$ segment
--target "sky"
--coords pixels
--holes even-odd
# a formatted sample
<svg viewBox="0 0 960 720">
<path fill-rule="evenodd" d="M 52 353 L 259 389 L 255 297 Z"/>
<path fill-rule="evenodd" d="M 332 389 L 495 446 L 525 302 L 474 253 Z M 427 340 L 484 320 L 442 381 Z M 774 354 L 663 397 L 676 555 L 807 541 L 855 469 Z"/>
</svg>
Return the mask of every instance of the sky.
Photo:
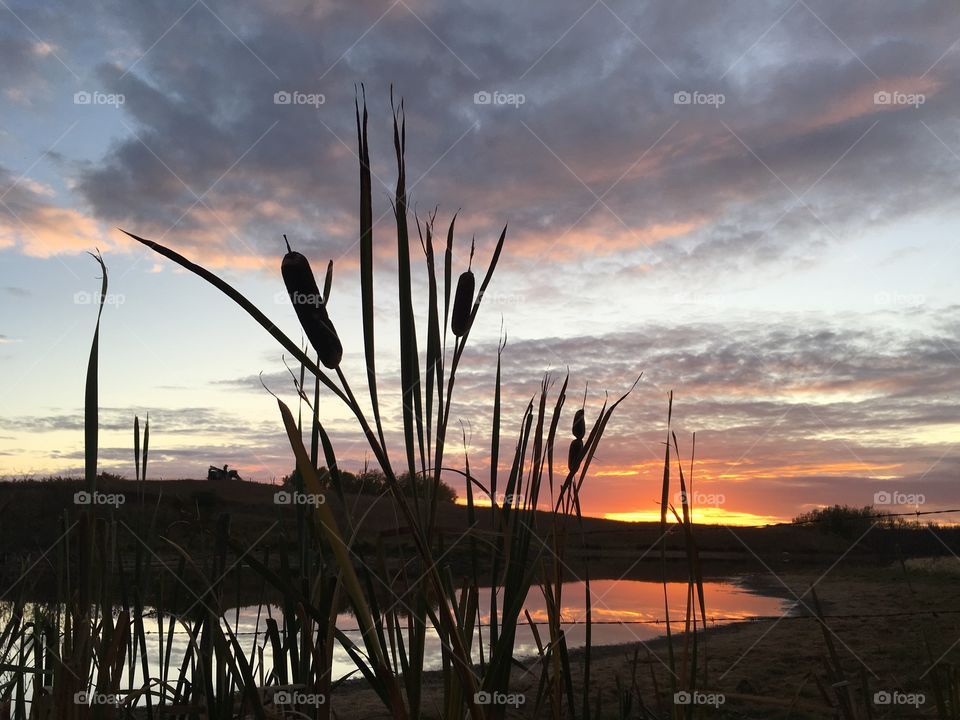
<svg viewBox="0 0 960 720">
<path fill-rule="evenodd" d="M 229 463 L 250 480 L 279 481 L 294 465 L 274 401 L 259 380 L 293 404 L 297 399 L 279 346 L 221 293 L 119 233 L 119 226 L 165 244 L 224 276 L 295 339 L 301 335 L 278 273 L 285 233 L 319 270 L 334 261 L 330 314 L 343 341 L 345 374 L 363 386 L 358 267 L 358 175 L 354 91 L 363 82 L 370 112 L 379 370 L 385 388 L 399 385 L 395 227 L 389 200 L 395 180 L 389 87 L 405 102 L 409 204 L 422 217 L 437 207 L 441 233 L 457 210 L 455 271 L 464 270 L 474 236 L 477 266 L 485 267 L 503 225 L 508 224 L 504 254 L 471 335 L 451 415 L 465 423 L 472 468 L 486 474 L 497 343 L 504 330 L 504 455 L 509 456 L 524 408 L 548 372 L 559 382 L 569 370 L 571 399 L 587 392 L 587 417 L 644 375 L 609 425 L 581 498 L 587 514 L 631 519 L 658 518 L 668 392 L 674 391 L 673 425 L 686 465 L 695 432 L 694 499 L 701 520 L 760 524 L 839 502 L 901 512 L 959 508 L 960 290 L 956 233 L 960 184 L 960 16 L 950 2 L 622 2 L 488 3 L 405 0 L 331 3 L 197 0 L 33 2 L 2 0 L 0 21 L 0 475 L 17 478 L 80 473 L 83 460 L 83 380 L 96 314 L 99 268 L 87 253 L 99 248 L 109 269 L 110 287 L 100 333 L 101 468 L 133 477 L 133 418 L 151 417 L 150 478 L 203 477 L 208 465 Z M 328 394 L 320 405 L 343 466 L 357 468 L 372 458 L 348 413 Z M 400 452 L 397 394 L 385 391 L 390 451 Z M 423 305 L 427 286 L 419 241 L 412 241 L 415 299 Z M 462 442 L 447 457 L 462 462 Z"/>
</svg>

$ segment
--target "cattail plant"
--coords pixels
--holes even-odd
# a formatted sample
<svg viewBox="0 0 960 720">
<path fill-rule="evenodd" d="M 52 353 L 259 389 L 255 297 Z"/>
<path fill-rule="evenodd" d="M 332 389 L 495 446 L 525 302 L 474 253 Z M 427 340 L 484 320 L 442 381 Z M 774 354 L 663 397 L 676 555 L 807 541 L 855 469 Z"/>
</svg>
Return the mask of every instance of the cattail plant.
<svg viewBox="0 0 960 720">
<path fill-rule="evenodd" d="M 178 562 L 155 571 L 148 555 L 161 534 L 153 519 L 140 528 L 132 568 L 126 570 L 117 538 L 130 529 L 123 521 L 100 522 L 86 507 L 72 525 L 64 514 L 64 535 L 79 525 L 80 572 L 74 572 L 65 553 L 58 563 L 64 618 L 26 623 L 18 600 L 10 623 L 0 625 L 0 720 L 14 697 L 13 719 L 114 717 L 102 708 L 77 705 L 75 692 L 117 693 L 126 674 L 126 696 L 144 707 L 124 717 L 202 716 L 213 718 L 275 718 L 270 691 L 292 686 L 328 698 L 342 680 L 332 677 L 334 645 L 339 644 L 394 720 L 431 717 L 503 720 L 507 710 L 478 698 L 509 692 L 524 616 L 537 645 L 540 675 L 532 710 L 534 716 L 600 718 L 600 707 L 590 707 L 591 590 L 589 566 L 585 573 L 586 642 L 580 660 L 568 650 L 563 591 L 569 533 L 579 531 L 586 547 L 579 494 L 609 420 L 633 388 L 600 409 L 587 433 L 584 402 L 574 415 L 566 473 L 556 468 L 555 451 L 569 377 L 555 393 L 549 375 L 526 407 L 515 437 L 516 448 L 501 467 L 501 359 L 506 339 L 497 348 L 488 488 L 472 471 L 465 432 L 463 470 L 451 466 L 444 453 L 458 366 L 505 242 L 504 226 L 478 290 L 470 261 L 453 289 L 454 218 L 449 225 L 442 265 L 434 248 L 434 211 L 420 236 L 426 262 L 426 362 L 420 365 L 407 220 L 403 110 L 393 112 L 398 177 L 394 206 L 397 234 L 403 457 L 399 462 L 387 452 L 375 358 L 372 194 L 366 111 L 357 101 L 357 121 L 360 167 L 360 286 L 365 370 L 372 420 L 340 367 L 344 349 L 326 311 L 333 276 L 330 263 L 321 293 L 306 257 L 287 246 L 280 273 L 316 361 L 237 290 L 216 275 L 163 245 L 130 234 L 134 239 L 206 280 L 231 298 L 302 364 L 297 393 L 307 404 L 305 373 L 315 376 L 310 451 L 304 445 L 302 424 L 278 397 L 281 422 L 296 460 L 297 490 L 314 496 L 331 487 L 346 508 L 334 445 L 321 420 L 320 386 L 352 412 L 384 477 L 395 510 L 412 545 L 404 547 L 400 571 L 388 571 L 383 533 L 372 559 L 356 539 L 365 519 L 347 512 L 343 520 L 325 503 L 297 510 L 297 541 L 256 552 L 231 533 L 229 515 L 219 516 L 207 559 L 195 557 L 171 541 Z M 669 645 L 670 692 L 703 688 L 696 669 L 706 658 L 696 634 L 706 621 L 702 580 L 683 471 L 678 464 L 683 516 L 669 506 L 685 534 L 690 576 L 686 625 L 689 648 L 677 662 Z M 280 597 L 262 635 L 255 634 L 249 649 L 241 646 L 238 609 L 230 620 L 226 577 L 235 566 L 238 592 L 232 608 L 240 608 L 240 571 L 249 568 Z M 442 473 L 457 472 L 466 479 L 469 573 L 450 561 L 436 510 Z M 88 369 L 85 409 L 87 488 L 96 490 L 98 318 Z M 426 638 L 437 637 L 442 647 L 443 699 L 433 708 L 423 696 Z M 160 579 L 154 614 L 160 656 L 148 655 L 144 592 Z M 547 608 L 545 640 L 524 605 L 530 591 L 543 593 Z M 52 684 L 54 691 L 26 710 L 24 678 L 30 673 L 35 688 Z M 327 701 L 318 707 L 290 709 L 297 716 L 326 720 L 340 716 Z M 147 472 L 147 431 L 141 461 L 139 432 L 135 433 L 135 466 L 140 490 Z M 359 641 L 336 624 L 344 603 L 357 620 Z M 662 523 L 667 521 L 670 463 L 669 434 L 664 469 Z M 476 493 L 490 499 L 489 526 L 481 528 Z M 694 706 L 676 707 L 657 717 L 693 718 Z M 405 589 L 386 607 L 381 596 L 397 584 Z M 175 655 L 175 630 L 189 637 L 181 655 Z M 62 636 L 59 652 L 47 651 L 49 633 Z M 583 696 L 576 702 L 574 679 L 578 672 Z M 488 587 L 490 607 L 484 616 L 480 604 Z M 107 287 L 105 266 L 100 307 Z M 328 473 L 319 470 L 321 453 Z"/>
<path fill-rule="evenodd" d="M 217 276 L 166 247 L 131 234 L 134 239 L 207 280 L 235 301 L 301 363 L 303 369 L 352 412 L 382 473 L 398 515 L 412 543 L 420 579 L 405 593 L 404 615 L 396 605 L 383 609 L 374 582 L 389 588 L 392 581 L 378 558 L 379 578 L 357 570 L 354 521 L 348 516 L 349 532 L 341 532 L 337 519 L 325 503 L 313 508 L 311 549 L 334 564 L 319 575 L 312 570 L 296 585 L 275 574 L 232 538 L 228 546 L 276 588 L 299 616 L 289 620 L 299 626 L 307 615 L 326 636 L 326 658 L 336 637 L 395 720 L 423 717 L 421 692 L 425 639 L 433 632 L 441 640 L 444 675 L 444 717 L 477 720 L 502 717 L 503 708 L 487 706 L 477 699 L 484 693 L 508 692 L 524 600 L 535 583 L 543 548 L 534 532 L 541 487 L 550 487 L 551 517 L 579 515 L 579 491 L 606 425 L 621 400 L 603 408 L 587 439 L 581 411 L 575 426 L 565 481 L 554 496 L 554 442 L 567 383 L 563 382 L 551 419 L 547 406 L 549 383 L 545 378 L 538 401 L 530 403 L 521 426 L 505 489 L 512 501 L 496 506 L 500 430 L 500 348 L 498 352 L 489 489 L 469 472 L 469 459 L 464 460 L 467 485 L 468 516 L 475 525 L 474 492 L 484 493 L 493 505 L 494 533 L 490 574 L 484 579 L 476 563 L 458 588 L 438 531 L 437 505 L 442 472 L 452 471 L 443 460 L 457 371 L 474 321 L 504 245 L 506 227 L 501 231 L 479 290 L 471 267 L 476 245 L 472 242 L 469 262 L 452 294 L 453 221 L 449 224 L 441 276 L 433 245 L 433 213 L 421 237 L 428 282 L 426 364 L 420 367 L 408 228 L 403 105 L 393 111 L 393 136 L 398 176 L 393 206 L 397 230 L 403 452 L 401 462 L 415 491 L 418 476 L 434 491 L 409 497 L 386 447 L 375 358 L 372 195 L 366 108 L 357 101 L 357 123 L 360 166 L 360 278 L 364 354 L 372 420 L 356 396 L 340 365 L 343 348 L 326 311 L 331 270 L 321 296 L 307 258 L 288 247 L 280 269 L 301 324 L 320 361 L 316 363 L 237 290 Z M 320 493 L 316 439 L 309 454 L 303 444 L 301 430 L 285 402 L 277 401 L 305 492 Z M 361 630 L 362 649 L 336 628 L 332 598 L 346 598 Z M 336 490 L 337 459 L 320 417 L 318 388 L 314 394 L 314 429 Z M 478 601 L 482 586 L 491 586 L 491 613 L 484 624 Z M 329 673 L 299 675 L 330 691 Z M 562 638 L 561 616 L 552 615 L 551 638 Z M 565 687 L 572 687 L 569 662 L 564 662 Z M 299 589 L 333 587 L 332 595 Z M 247 684 L 249 670 L 241 665 L 237 677 Z M 329 377 L 319 365 L 337 372 Z M 447 332 L 455 338 L 450 349 Z M 327 659 L 316 668 L 330 667 Z"/>
<path fill-rule="evenodd" d="M 343 352 L 340 340 L 326 310 L 326 297 L 321 295 L 309 262 L 303 254 L 291 250 L 286 235 L 283 235 L 288 250 L 281 263 L 281 273 L 289 295 L 301 325 L 324 366 L 330 369 L 335 369 L 339 366 Z"/>
</svg>

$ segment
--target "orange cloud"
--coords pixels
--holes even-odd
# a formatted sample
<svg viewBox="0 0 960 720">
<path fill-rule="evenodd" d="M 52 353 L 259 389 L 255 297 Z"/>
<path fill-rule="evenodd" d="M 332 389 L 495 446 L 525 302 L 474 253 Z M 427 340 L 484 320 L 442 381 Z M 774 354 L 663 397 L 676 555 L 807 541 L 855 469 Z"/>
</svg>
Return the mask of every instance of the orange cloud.
<svg viewBox="0 0 960 720">
<path fill-rule="evenodd" d="M 641 227 L 627 227 L 610 214 L 609 220 L 595 221 L 576 225 L 558 234 L 555 230 L 527 232 L 513 238 L 513 254 L 522 257 L 537 257 L 549 253 L 553 260 L 571 260 L 584 255 L 605 255 L 655 244 L 668 239 L 682 236 L 702 226 L 706 221 L 700 218 L 664 223 L 655 223 Z M 601 207 L 600 212 L 610 213 Z"/>
<path fill-rule="evenodd" d="M 810 118 L 804 125 L 807 132 L 839 124 L 849 120 L 878 113 L 899 110 L 912 106 L 899 102 L 900 96 L 922 96 L 923 100 L 939 91 L 943 84 L 940 80 L 931 76 L 899 76 L 877 79 L 832 102 L 820 113 Z"/>
<path fill-rule="evenodd" d="M 42 205 L 28 208 L 26 212 L 14 214 L 12 210 L 6 208 L 0 212 L 0 249 L 18 247 L 24 254 L 36 257 L 47 258 L 57 254 L 91 251 L 97 247 L 102 248 L 113 246 L 95 220 L 74 209 L 57 207 L 50 205 Z"/>
</svg>

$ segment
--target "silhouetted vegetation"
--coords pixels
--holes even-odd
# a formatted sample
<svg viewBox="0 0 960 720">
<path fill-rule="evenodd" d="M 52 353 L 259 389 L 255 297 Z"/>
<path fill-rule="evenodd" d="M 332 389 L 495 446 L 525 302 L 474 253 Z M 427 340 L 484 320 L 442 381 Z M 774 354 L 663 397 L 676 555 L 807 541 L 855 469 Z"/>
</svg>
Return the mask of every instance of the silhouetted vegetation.
<svg viewBox="0 0 960 720">
<path fill-rule="evenodd" d="M 864 533 L 874 524 L 883 528 L 902 528 L 912 524 L 907 522 L 904 518 L 880 511 L 872 506 L 857 507 L 836 504 L 832 506 L 815 509 L 797 516 L 793 519 L 794 523 L 810 524 L 819 527 L 823 530 L 845 536 L 852 536 Z"/>
<path fill-rule="evenodd" d="M 384 473 L 378 470 L 366 469 L 358 473 L 340 470 L 339 479 L 341 490 L 346 495 L 380 495 L 390 492 Z M 402 473 L 397 478 L 399 485 L 407 497 L 432 498 L 434 486 L 434 478 L 426 478 L 417 475 L 412 483 L 410 473 Z M 457 501 L 457 492 L 449 485 L 441 479 L 437 487 L 438 501 L 451 503 Z M 335 490 L 332 475 L 325 465 L 317 471 L 322 487 L 326 490 Z M 298 487 L 300 482 L 297 469 L 283 478 L 283 486 L 289 489 Z"/>
</svg>

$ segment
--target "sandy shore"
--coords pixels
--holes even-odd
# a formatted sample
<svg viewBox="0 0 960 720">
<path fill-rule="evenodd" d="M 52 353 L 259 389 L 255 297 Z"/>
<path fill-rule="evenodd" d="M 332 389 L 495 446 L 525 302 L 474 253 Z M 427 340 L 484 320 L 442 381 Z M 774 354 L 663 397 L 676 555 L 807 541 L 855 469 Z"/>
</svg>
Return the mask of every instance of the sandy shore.
<svg viewBox="0 0 960 720">
<path fill-rule="evenodd" d="M 933 661 L 960 663 L 960 577 L 950 568 L 914 566 L 905 573 L 899 566 L 877 568 L 850 566 L 805 570 L 741 577 L 741 581 L 755 591 L 782 597 L 797 606 L 782 618 L 743 622 L 710 629 L 702 638 L 701 652 L 706 654 L 707 691 L 723 694 L 724 704 L 707 710 L 707 717 L 746 718 L 815 718 L 835 716 L 827 703 L 837 704 L 837 692 L 830 685 L 847 680 L 862 703 L 864 681 L 874 717 L 935 717 L 933 674 L 928 671 Z M 601 717 L 618 717 L 618 687 L 634 687 L 645 705 L 660 717 L 668 714 L 669 663 L 667 642 L 662 637 L 652 641 L 593 648 L 589 690 L 592 708 L 599 698 Z M 332 709 L 341 718 L 389 718 L 378 699 L 360 682 L 348 682 L 332 696 Z M 534 672 L 515 671 L 511 691 L 525 694 L 527 702 L 506 717 L 532 717 L 540 671 L 527 664 Z M 812 584 L 820 601 L 827 631 L 846 677 L 828 677 L 825 662 L 829 652 L 820 623 L 813 616 Z M 439 673 L 428 673 L 424 683 L 424 717 L 441 717 L 442 679 Z M 902 700 L 924 700 L 918 705 L 887 705 L 874 703 L 874 694 L 886 692 Z M 686 638 L 674 635 L 677 664 Z M 573 652 L 575 666 L 582 667 L 583 650 Z M 576 677 L 576 694 L 579 698 L 583 677 Z M 545 707 L 536 717 L 549 717 Z M 638 716 L 635 692 L 633 717 Z"/>
</svg>

